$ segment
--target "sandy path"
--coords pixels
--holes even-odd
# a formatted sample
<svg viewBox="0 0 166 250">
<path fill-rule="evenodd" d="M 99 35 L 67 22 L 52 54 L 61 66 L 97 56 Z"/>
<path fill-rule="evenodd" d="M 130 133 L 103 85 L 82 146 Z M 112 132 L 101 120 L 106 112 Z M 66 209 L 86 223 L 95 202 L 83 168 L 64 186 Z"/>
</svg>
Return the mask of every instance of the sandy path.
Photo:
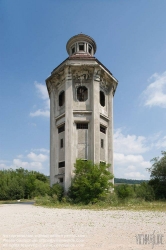
<svg viewBox="0 0 166 250">
<path fill-rule="evenodd" d="M 43 249 L 74 250 L 78 249 L 87 250 L 93 249 L 96 250 L 100 249 L 105 250 L 143 250 L 154 249 L 158 250 L 162 249 L 166 250 L 166 213 L 160 212 L 148 212 L 140 211 L 140 212 L 116 210 L 104 211 L 81 210 L 61 209 L 53 209 L 40 207 L 29 205 L 15 204 L 17 205 L 0 205 L 0 249 L 18 249 Z M 146 237 L 150 237 L 153 233 L 152 239 L 156 241 L 153 247 L 151 243 L 146 245 L 142 243 L 145 243 Z M 135 236 L 142 241 L 138 244 Z M 149 243 L 150 239 L 146 242 Z"/>
</svg>

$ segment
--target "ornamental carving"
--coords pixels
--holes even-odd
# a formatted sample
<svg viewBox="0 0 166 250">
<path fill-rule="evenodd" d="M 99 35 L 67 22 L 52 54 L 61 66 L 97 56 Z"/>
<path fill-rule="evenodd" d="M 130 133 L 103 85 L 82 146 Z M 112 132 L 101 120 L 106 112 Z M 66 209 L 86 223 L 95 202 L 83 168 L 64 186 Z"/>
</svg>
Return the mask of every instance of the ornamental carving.
<svg viewBox="0 0 166 250">
<path fill-rule="evenodd" d="M 109 85 L 105 78 L 101 78 L 100 81 L 100 88 L 104 90 L 106 92 L 110 91 L 109 90 Z"/>
<path fill-rule="evenodd" d="M 92 72 L 91 74 L 90 70 L 82 68 L 84 69 L 80 70 L 76 70 L 72 72 L 72 76 L 74 83 L 78 83 L 82 84 L 80 83 L 85 83 L 92 79 Z"/>
</svg>

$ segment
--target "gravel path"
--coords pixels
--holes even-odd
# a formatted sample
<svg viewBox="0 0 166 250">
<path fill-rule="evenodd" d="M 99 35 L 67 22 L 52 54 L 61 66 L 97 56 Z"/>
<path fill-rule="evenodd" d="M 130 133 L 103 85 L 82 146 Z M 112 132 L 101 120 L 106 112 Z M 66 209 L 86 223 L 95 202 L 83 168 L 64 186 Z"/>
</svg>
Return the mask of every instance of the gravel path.
<svg viewBox="0 0 166 250">
<path fill-rule="evenodd" d="M 60 209 L 46 208 L 29 205 L 18 204 L 14 205 L 8 205 L 0 205 L 0 250 L 15 249 L 19 250 L 24 249 L 30 250 L 37 249 L 72 250 L 99 250 L 143 250 L 154 249 L 159 250 L 161 249 L 166 250 L 166 213 L 162 212 L 149 212 L 141 211 L 137 212 L 133 211 L 117 210 L 105 210 L 101 211 L 85 210 Z"/>
</svg>

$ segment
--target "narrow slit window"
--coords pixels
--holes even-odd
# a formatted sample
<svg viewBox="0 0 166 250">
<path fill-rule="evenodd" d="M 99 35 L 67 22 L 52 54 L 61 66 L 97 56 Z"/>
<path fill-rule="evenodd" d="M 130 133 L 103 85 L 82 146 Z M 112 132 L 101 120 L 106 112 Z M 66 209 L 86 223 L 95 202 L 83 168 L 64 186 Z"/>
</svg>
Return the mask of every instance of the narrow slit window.
<svg viewBox="0 0 166 250">
<path fill-rule="evenodd" d="M 59 95 L 59 105 L 60 107 L 64 105 L 65 101 L 65 92 L 63 90 Z"/>
<path fill-rule="evenodd" d="M 63 139 L 60 139 L 60 148 L 63 148 Z"/>
<path fill-rule="evenodd" d="M 105 104 L 105 95 L 102 90 L 101 92 L 100 90 L 100 102 L 101 106 L 103 106 L 104 108 Z"/>
<path fill-rule="evenodd" d="M 104 139 L 101 139 L 101 148 L 104 148 Z"/>
</svg>

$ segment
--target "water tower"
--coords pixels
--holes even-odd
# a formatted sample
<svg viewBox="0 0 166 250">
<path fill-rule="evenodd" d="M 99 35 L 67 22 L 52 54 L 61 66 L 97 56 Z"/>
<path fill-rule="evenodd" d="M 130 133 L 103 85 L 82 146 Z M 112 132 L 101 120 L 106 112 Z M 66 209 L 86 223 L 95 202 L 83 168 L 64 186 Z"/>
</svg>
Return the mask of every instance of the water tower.
<svg viewBox="0 0 166 250">
<path fill-rule="evenodd" d="M 112 74 L 99 60 L 94 57 L 97 47 L 95 41 L 90 37 L 84 34 L 79 34 L 72 37 L 68 40 L 66 47 L 69 57 L 65 60 L 52 71 L 50 76 L 46 79 L 46 83 L 50 99 L 50 184 L 52 185 L 58 182 L 62 184 L 67 192 L 71 183 L 71 179 L 73 175 L 74 165 L 77 158 L 81 158 L 83 160 L 91 160 L 95 163 L 105 162 L 111 164 L 110 168 L 110 172 L 113 173 L 113 99 L 118 82 Z"/>
</svg>

